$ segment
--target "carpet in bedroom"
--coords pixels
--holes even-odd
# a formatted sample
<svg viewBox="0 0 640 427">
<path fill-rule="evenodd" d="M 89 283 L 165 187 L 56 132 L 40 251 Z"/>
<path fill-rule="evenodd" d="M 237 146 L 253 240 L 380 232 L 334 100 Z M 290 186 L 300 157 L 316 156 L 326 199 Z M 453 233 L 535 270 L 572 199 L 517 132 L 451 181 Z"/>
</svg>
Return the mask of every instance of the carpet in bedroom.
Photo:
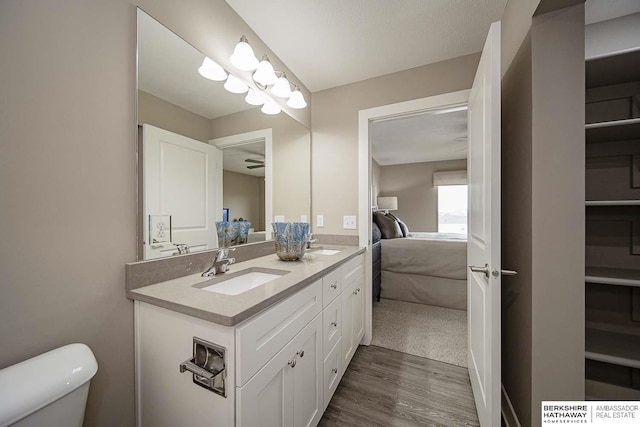
<svg viewBox="0 0 640 427">
<path fill-rule="evenodd" d="M 466 311 L 386 299 L 382 299 L 373 305 L 373 336 L 372 345 L 378 346 L 406 353 L 463 367 L 467 367 L 467 322 Z"/>
</svg>

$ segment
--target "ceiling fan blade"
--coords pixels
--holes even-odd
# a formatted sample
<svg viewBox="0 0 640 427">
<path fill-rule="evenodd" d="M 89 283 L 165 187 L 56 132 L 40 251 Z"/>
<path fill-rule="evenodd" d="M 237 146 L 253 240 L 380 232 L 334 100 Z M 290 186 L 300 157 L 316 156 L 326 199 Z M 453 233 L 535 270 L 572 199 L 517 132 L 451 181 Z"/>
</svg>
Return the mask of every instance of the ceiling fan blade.
<svg viewBox="0 0 640 427">
<path fill-rule="evenodd" d="M 247 162 L 252 163 L 264 164 L 264 160 L 250 159 L 246 159 L 243 161 Z"/>
<path fill-rule="evenodd" d="M 247 169 L 252 169 L 263 168 L 266 166 L 263 164 L 261 165 L 247 166 Z"/>
</svg>

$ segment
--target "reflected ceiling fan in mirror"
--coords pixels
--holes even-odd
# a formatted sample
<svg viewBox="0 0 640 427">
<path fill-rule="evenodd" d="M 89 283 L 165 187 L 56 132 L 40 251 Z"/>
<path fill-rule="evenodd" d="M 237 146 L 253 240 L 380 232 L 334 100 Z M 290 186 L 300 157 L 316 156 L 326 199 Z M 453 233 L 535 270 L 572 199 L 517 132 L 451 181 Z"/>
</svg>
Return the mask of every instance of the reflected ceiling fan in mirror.
<svg viewBox="0 0 640 427">
<path fill-rule="evenodd" d="M 250 165 L 246 166 L 247 169 L 251 169 L 264 168 L 265 166 L 265 162 L 264 160 L 252 159 L 246 159 L 243 161 L 250 163 L 255 163 L 255 165 Z"/>
</svg>

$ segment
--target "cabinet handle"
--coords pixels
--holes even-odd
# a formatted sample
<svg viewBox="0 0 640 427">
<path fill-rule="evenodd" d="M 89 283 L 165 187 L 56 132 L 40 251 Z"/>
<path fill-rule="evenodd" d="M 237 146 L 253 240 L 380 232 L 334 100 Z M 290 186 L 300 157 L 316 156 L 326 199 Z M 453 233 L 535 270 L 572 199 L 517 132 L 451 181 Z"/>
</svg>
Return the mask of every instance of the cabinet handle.
<svg viewBox="0 0 640 427">
<path fill-rule="evenodd" d="M 337 289 L 337 281 L 335 281 L 330 287 L 333 289 Z"/>
<path fill-rule="evenodd" d="M 297 356 L 298 354 L 301 358 L 304 357 L 304 350 L 301 350 L 297 352 Z"/>
<path fill-rule="evenodd" d="M 292 361 L 291 359 L 288 363 L 288 365 L 292 367 L 293 368 L 295 368 L 296 364 L 296 362 L 294 358 Z"/>
<path fill-rule="evenodd" d="M 337 321 L 333 321 L 335 322 L 331 322 L 331 326 L 337 327 Z"/>
<path fill-rule="evenodd" d="M 333 368 L 332 371 L 332 373 L 337 374 L 338 371 L 337 368 Z"/>
</svg>

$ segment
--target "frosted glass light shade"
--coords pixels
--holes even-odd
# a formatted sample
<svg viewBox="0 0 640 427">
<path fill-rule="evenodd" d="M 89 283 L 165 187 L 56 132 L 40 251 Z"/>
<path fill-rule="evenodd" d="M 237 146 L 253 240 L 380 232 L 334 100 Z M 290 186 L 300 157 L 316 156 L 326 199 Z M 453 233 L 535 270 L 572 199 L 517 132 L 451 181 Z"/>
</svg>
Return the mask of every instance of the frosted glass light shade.
<svg viewBox="0 0 640 427">
<path fill-rule="evenodd" d="M 206 56 L 202 64 L 198 69 L 201 76 L 210 80 L 219 81 L 223 81 L 227 79 L 227 74 L 225 70 L 218 64 Z"/>
<path fill-rule="evenodd" d="M 232 93 L 241 94 L 247 92 L 249 88 L 246 84 L 230 73 L 223 87 L 228 91 Z"/>
<path fill-rule="evenodd" d="M 275 115 L 280 113 L 281 112 L 281 108 L 276 104 L 272 101 L 267 101 L 269 102 L 265 102 L 265 103 L 261 109 L 262 112 L 269 115 Z"/>
<path fill-rule="evenodd" d="M 271 92 L 275 95 L 282 98 L 289 98 L 292 94 L 289 81 L 287 80 L 286 75 L 283 74 L 276 82 L 272 88 L 271 87 Z"/>
<path fill-rule="evenodd" d="M 246 102 L 251 105 L 261 105 L 265 104 L 266 100 L 260 93 L 255 90 L 251 88 L 250 88 L 245 99 Z"/>
<path fill-rule="evenodd" d="M 287 103 L 288 106 L 295 109 L 301 109 L 306 108 L 307 104 L 301 91 L 296 87 L 292 93 Z"/>
<path fill-rule="evenodd" d="M 254 81 L 260 84 L 260 85 L 267 86 L 275 84 L 278 78 L 271 63 L 266 55 L 264 55 L 257 68 L 253 76 Z"/>
<path fill-rule="evenodd" d="M 383 210 L 397 210 L 398 208 L 398 202 L 397 197 L 378 197 L 377 199 L 378 209 Z"/>
<path fill-rule="evenodd" d="M 258 59 L 256 58 L 252 48 L 248 43 L 246 37 L 242 35 L 242 37 L 236 46 L 233 53 L 230 58 L 230 62 L 237 68 L 244 71 L 251 71 L 255 70 L 258 66 Z"/>
</svg>

